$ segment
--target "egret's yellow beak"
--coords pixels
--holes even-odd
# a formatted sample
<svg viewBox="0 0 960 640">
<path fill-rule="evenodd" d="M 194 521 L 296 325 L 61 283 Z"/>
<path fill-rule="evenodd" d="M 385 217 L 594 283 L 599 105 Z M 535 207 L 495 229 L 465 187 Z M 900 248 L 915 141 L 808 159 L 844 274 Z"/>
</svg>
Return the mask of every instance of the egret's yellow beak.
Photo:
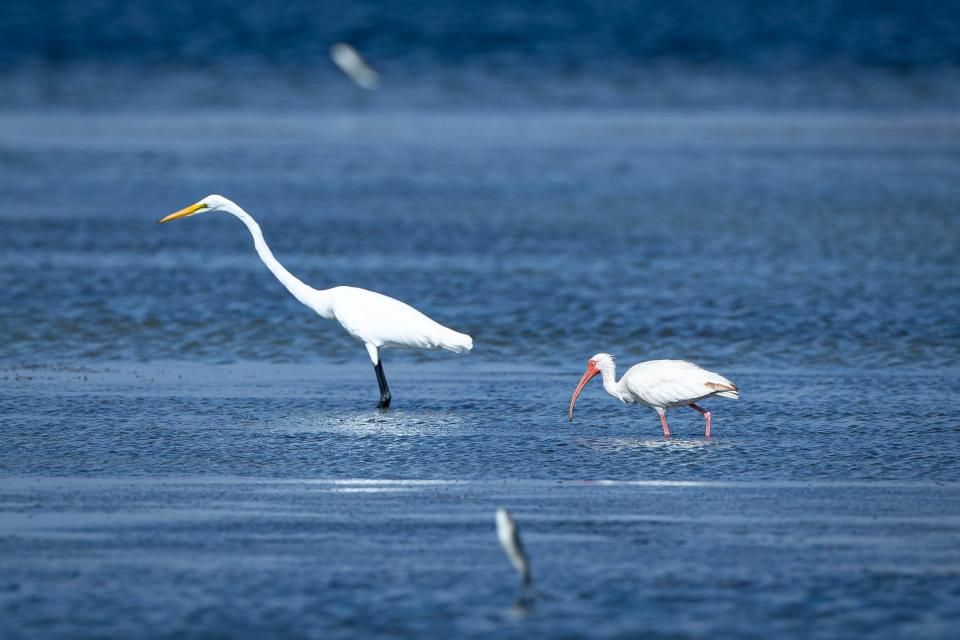
<svg viewBox="0 0 960 640">
<path fill-rule="evenodd" d="M 204 203 L 197 203 L 167 216 L 158 221 L 158 224 L 162 224 L 179 218 L 187 217 L 193 215 L 199 211 L 208 207 L 208 205 Z"/>
</svg>

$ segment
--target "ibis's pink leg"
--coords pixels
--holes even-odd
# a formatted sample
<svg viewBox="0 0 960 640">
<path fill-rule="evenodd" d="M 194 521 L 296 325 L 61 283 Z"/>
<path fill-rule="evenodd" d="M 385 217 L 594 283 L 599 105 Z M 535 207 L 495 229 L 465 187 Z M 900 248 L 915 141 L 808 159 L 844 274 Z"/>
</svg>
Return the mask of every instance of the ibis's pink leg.
<svg viewBox="0 0 960 640">
<path fill-rule="evenodd" d="M 711 436 L 711 412 L 700 407 L 694 403 L 691 403 L 689 406 L 704 415 L 706 423 L 705 437 L 710 438 Z"/>
<path fill-rule="evenodd" d="M 670 433 L 667 421 L 666 419 L 665 410 L 661 409 L 657 409 L 661 421 L 663 432 L 664 438 L 670 438 Z"/>
</svg>

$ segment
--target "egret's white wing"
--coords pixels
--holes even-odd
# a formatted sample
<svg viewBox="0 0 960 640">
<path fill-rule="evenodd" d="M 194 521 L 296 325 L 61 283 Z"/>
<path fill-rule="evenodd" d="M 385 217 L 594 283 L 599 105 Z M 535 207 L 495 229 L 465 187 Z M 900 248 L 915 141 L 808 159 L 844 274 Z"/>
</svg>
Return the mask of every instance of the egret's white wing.
<svg viewBox="0 0 960 640">
<path fill-rule="evenodd" d="M 473 347 L 470 338 L 441 325 L 408 304 L 382 294 L 354 287 L 337 287 L 332 290 L 334 315 L 343 327 L 355 338 L 378 347 L 435 349 L 444 348 L 456 351 L 468 351 Z"/>
</svg>

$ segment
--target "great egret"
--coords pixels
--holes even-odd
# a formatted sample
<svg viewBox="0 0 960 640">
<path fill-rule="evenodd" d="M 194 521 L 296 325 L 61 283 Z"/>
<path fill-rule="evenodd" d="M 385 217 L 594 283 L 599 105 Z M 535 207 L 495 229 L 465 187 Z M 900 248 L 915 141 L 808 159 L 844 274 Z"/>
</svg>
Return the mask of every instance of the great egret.
<svg viewBox="0 0 960 640">
<path fill-rule="evenodd" d="M 159 224 L 205 212 L 221 211 L 234 215 L 246 225 L 253 238 L 256 251 L 266 266 L 297 300 L 326 319 L 336 319 L 350 335 L 364 344 L 374 367 L 380 391 L 379 408 L 387 408 L 391 400 L 391 394 L 383 370 L 379 349 L 393 348 L 445 349 L 459 353 L 471 351 L 473 345 L 471 337 L 443 326 L 407 304 L 379 293 L 355 287 L 343 286 L 320 290 L 310 287 L 294 276 L 277 261 L 264 239 L 260 226 L 250 215 L 234 202 L 220 195 L 210 195 L 196 203 L 159 220 Z"/>
<path fill-rule="evenodd" d="M 630 368 L 623 376 L 620 381 L 616 381 L 616 365 L 612 355 L 600 352 L 589 359 L 587 367 L 570 400 L 568 417 L 572 422 L 575 402 L 587 382 L 598 374 L 602 374 L 603 387 L 608 394 L 625 403 L 638 403 L 654 408 L 660 416 L 664 437 L 669 437 L 670 433 L 666 418 L 666 409 L 682 406 L 689 406 L 704 415 L 706 423 L 705 437 L 711 437 L 711 413 L 694 403 L 712 396 L 739 399 L 739 389 L 730 381 L 721 375 L 704 369 L 690 362 L 678 360 L 656 360 L 639 363 Z"/>
</svg>

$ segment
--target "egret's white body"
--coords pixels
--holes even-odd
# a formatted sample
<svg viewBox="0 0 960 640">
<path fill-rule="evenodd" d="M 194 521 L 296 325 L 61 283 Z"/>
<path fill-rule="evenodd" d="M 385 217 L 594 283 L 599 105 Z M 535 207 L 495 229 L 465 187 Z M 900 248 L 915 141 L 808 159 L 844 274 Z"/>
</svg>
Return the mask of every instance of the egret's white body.
<svg viewBox="0 0 960 640">
<path fill-rule="evenodd" d="M 379 350 L 385 348 L 445 349 L 459 353 L 471 351 L 473 345 L 471 337 L 443 326 L 407 304 L 379 293 L 355 287 L 343 286 L 320 290 L 311 287 L 294 276 L 279 263 L 268 246 L 258 223 L 237 204 L 222 196 L 211 195 L 194 205 L 163 218 L 160 223 L 206 211 L 224 211 L 240 219 L 247 227 L 253 239 L 257 253 L 266 266 L 296 299 L 326 319 L 335 319 L 353 337 L 365 345 L 376 371 L 381 390 L 381 407 L 389 406 L 390 395 L 382 369 Z"/>
<path fill-rule="evenodd" d="M 720 374 L 706 370 L 691 362 L 679 360 L 658 360 L 643 362 L 632 366 L 617 382 L 615 360 L 608 354 L 603 353 L 593 356 L 588 362 L 587 368 L 571 399 L 569 409 L 569 419 L 573 420 L 573 411 L 576 400 L 586 383 L 599 373 L 602 377 L 604 391 L 624 403 L 639 404 L 654 408 L 660 417 L 665 437 L 669 437 L 670 433 L 665 414 L 667 409 L 683 406 L 690 406 L 705 416 L 707 438 L 711 435 L 711 413 L 699 407 L 696 403 L 712 396 L 739 399 L 739 391 L 735 384 Z"/>
<path fill-rule="evenodd" d="M 350 335 L 370 348 L 400 348 L 445 349 L 460 353 L 472 350 L 472 338 L 443 326 L 416 309 L 407 304 L 379 293 L 355 287 L 340 286 L 325 290 L 312 290 L 304 303 L 324 318 L 337 320 Z M 379 356 L 370 355 L 375 365 Z"/>
</svg>

